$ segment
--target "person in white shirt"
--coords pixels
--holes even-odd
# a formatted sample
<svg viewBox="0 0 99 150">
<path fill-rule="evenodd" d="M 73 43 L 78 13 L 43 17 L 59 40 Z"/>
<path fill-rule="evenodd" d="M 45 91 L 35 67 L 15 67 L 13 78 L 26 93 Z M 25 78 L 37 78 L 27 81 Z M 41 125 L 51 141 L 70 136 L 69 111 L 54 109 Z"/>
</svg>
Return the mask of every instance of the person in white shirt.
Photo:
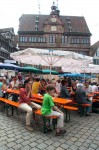
<svg viewBox="0 0 99 150">
<path fill-rule="evenodd" d="M 16 76 L 15 75 L 10 83 L 9 88 L 14 89 L 18 89 L 19 83 L 19 82 Z"/>
<path fill-rule="evenodd" d="M 14 76 L 12 81 L 10 83 L 9 88 L 10 88 L 14 90 L 20 89 L 19 88 L 19 82 L 17 78 L 17 76 Z M 14 94 L 12 94 L 12 101 L 13 101 L 17 102 L 18 100 L 18 95 Z"/>
<path fill-rule="evenodd" d="M 98 92 L 98 87 L 95 82 L 92 84 L 92 93 L 97 92 Z"/>
<path fill-rule="evenodd" d="M 88 83 L 90 82 L 85 82 L 85 89 L 87 97 L 88 95 L 89 94 L 93 94 L 92 90 L 92 86 Z M 93 96 L 92 97 L 88 97 L 88 100 L 92 102 Z"/>
<path fill-rule="evenodd" d="M 62 81 L 58 80 L 56 82 L 56 89 L 58 92 L 59 94 L 61 90 L 61 82 Z"/>
</svg>

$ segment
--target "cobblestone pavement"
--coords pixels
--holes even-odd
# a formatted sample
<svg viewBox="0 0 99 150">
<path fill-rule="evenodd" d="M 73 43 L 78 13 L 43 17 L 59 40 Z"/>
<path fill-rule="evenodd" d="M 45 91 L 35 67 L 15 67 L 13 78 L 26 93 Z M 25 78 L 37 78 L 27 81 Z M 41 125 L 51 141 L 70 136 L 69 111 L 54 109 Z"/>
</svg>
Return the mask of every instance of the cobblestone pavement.
<svg viewBox="0 0 99 150">
<path fill-rule="evenodd" d="M 79 116 L 75 111 L 71 116 L 71 120 L 69 123 L 65 123 L 65 127 L 67 131 L 67 134 L 64 136 L 55 136 L 55 132 L 45 134 L 40 130 L 40 126 L 38 126 L 33 123 L 32 122 L 34 130 L 32 133 L 27 131 L 25 128 L 25 116 L 26 114 L 15 115 L 13 116 L 7 117 L 5 112 L 0 112 L 0 150 L 99 150 L 99 114 L 97 114 L 93 113 L 92 116 L 88 117 L 90 116 L 79 117 Z"/>
</svg>

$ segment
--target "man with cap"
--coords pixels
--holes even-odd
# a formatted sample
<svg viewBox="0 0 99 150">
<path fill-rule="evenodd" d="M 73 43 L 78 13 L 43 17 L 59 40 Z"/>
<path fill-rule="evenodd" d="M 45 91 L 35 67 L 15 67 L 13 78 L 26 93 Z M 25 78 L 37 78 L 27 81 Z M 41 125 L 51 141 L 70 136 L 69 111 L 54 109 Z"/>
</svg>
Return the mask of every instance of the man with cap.
<svg viewBox="0 0 99 150">
<path fill-rule="evenodd" d="M 91 104 L 91 102 L 88 102 L 87 99 L 86 91 L 84 90 L 84 86 L 81 84 L 79 84 L 76 91 L 76 102 L 79 104 Z M 91 108 L 92 107 L 88 106 L 86 108 L 86 116 L 90 116 L 90 112 Z"/>
</svg>

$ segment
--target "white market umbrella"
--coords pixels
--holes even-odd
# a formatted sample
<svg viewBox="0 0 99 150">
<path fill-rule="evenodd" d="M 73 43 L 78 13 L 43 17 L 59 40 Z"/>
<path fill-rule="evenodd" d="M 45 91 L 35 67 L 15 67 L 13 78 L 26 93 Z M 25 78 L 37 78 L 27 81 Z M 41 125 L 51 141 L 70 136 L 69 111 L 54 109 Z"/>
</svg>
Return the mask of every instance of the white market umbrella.
<svg viewBox="0 0 99 150">
<path fill-rule="evenodd" d="M 87 64 L 92 63 L 92 57 L 85 56 L 85 58 L 83 55 L 68 51 L 51 50 L 40 49 L 32 48 L 27 48 L 27 49 L 12 53 L 11 53 L 10 57 L 17 61 L 21 62 L 22 63 L 35 65 L 50 66 L 50 71 L 53 65 L 54 66 L 67 66 L 65 65 L 69 66 L 73 63 L 74 65 L 74 62 L 77 67 L 78 63 L 79 65 L 81 61 L 86 60 Z"/>
</svg>

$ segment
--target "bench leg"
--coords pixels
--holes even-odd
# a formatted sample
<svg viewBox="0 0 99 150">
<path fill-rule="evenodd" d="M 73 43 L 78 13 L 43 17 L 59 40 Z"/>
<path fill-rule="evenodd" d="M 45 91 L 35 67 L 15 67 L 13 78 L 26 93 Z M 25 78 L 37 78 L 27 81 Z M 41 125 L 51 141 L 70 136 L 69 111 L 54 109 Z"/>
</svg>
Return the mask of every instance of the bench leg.
<svg viewBox="0 0 99 150">
<path fill-rule="evenodd" d="M 66 117 L 65 120 L 66 124 L 68 122 L 70 122 L 70 111 L 66 109 L 65 108 L 65 113 Z"/>
<path fill-rule="evenodd" d="M 43 129 L 45 135 L 46 132 L 46 119 L 44 115 L 43 117 L 43 122 L 44 124 Z"/>
<path fill-rule="evenodd" d="M 83 109 L 81 105 L 78 105 L 78 110 L 80 114 L 80 117 L 84 116 L 83 115 Z"/>
<path fill-rule="evenodd" d="M 7 112 L 7 117 L 12 116 L 13 116 L 13 113 L 14 109 L 12 105 L 11 107 L 11 115 L 9 115 L 9 109 L 8 111 L 9 107 L 9 104 L 6 108 Z"/>
<path fill-rule="evenodd" d="M 54 131 L 55 130 L 56 120 L 54 117 L 52 122 L 53 126 Z"/>
<path fill-rule="evenodd" d="M 0 102 L 1 110 L 1 111 L 5 111 L 5 102 Z M 2 110 L 2 108 L 3 108 L 3 109 Z"/>
</svg>

